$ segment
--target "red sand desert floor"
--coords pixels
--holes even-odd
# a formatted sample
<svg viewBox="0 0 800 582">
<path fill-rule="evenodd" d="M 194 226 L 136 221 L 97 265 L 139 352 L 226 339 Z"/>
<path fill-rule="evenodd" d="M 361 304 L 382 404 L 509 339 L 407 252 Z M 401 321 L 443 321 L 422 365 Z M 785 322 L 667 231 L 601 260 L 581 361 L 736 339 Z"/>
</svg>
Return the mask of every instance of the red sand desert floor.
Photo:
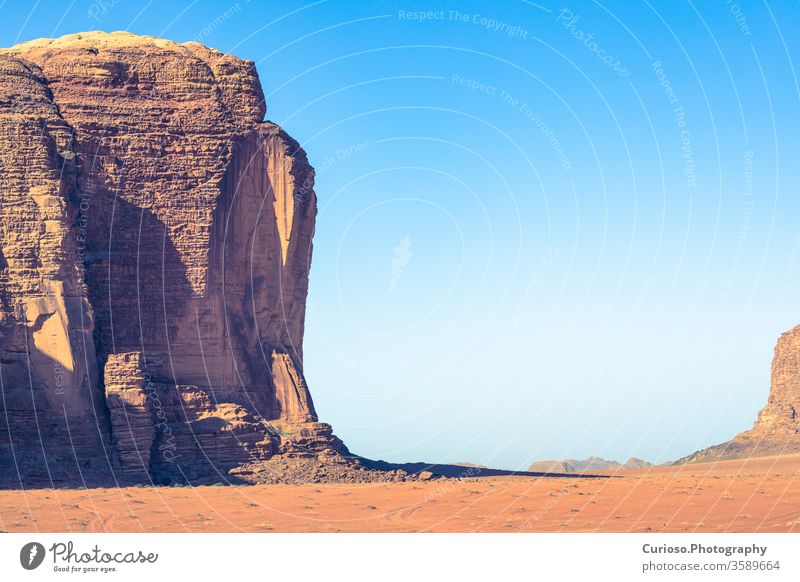
<svg viewBox="0 0 800 582">
<path fill-rule="evenodd" d="M 416 532 L 645 532 L 781 532 L 800 531 L 800 454 L 777 457 L 607 473 L 600 477 L 501 477 L 360 485 L 291 485 L 58 490 L 0 491 L 0 530 L 8 532 Z"/>
</svg>

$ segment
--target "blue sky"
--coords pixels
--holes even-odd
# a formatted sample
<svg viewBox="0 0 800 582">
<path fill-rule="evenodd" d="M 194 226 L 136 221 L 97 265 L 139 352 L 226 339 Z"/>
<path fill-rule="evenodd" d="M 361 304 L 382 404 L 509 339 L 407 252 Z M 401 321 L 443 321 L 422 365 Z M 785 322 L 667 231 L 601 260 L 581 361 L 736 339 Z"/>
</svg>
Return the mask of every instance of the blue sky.
<svg viewBox="0 0 800 582">
<path fill-rule="evenodd" d="M 356 453 L 389 460 L 468 461 L 519 469 L 534 459 L 599 455 L 620 460 L 636 455 L 659 463 L 724 440 L 750 426 L 767 397 L 772 349 L 779 334 L 800 322 L 800 204 L 797 167 L 799 86 L 793 63 L 800 63 L 797 36 L 800 4 L 792 2 L 533 2 L 339 1 L 299 2 L 153 2 L 76 0 L 71 2 L 0 2 L 2 44 L 89 30 L 122 30 L 205 44 L 256 61 L 268 102 L 268 115 L 301 142 L 318 172 L 319 209 L 305 346 L 306 372 L 319 412 Z"/>
</svg>

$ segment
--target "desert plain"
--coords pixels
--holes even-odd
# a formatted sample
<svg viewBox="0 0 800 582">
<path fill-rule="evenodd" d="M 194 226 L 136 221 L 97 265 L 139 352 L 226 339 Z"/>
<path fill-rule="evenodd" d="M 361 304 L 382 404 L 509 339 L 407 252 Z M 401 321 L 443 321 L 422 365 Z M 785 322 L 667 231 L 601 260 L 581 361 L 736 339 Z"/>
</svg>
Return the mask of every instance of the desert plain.
<svg viewBox="0 0 800 582">
<path fill-rule="evenodd" d="M 800 531 L 800 454 L 599 473 L 590 476 L 526 474 L 392 483 L 175 487 L 0 490 L 0 529 L 7 532 L 789 532 Z"/>
<path fill-rule="evenodd" d="M 775 349 L 769 397 L 752 428 L 725 442 L 682 457 L 682 465 L 557 474 L 456 467 L 445 473 L 416 462 L 410 470 L 357 457 L 318 415 L 304 373 L 303 339 L 317 206 L 314 169 L 300 143 L 267 118 L 267 105 L 255 63 L 194 42 L 182 43 L 128 33 L 95 31 L 21 43 L 0 51 L 0 133 L 3 137 L 0 260 L 0 532 L 792 532 L 800 526 L 800 325 L 782 335 Z"/>
</svg>

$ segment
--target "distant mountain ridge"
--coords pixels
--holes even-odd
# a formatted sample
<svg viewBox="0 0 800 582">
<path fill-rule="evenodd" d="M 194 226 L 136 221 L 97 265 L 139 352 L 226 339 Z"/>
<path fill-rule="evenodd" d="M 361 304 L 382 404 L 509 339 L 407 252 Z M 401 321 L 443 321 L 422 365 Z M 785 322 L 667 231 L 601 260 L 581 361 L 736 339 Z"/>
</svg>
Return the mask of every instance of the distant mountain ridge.
<svg viewBox="0 0 800 582">
<path fill-rule="evenodd" d="M 623 470 L 646 468 L 654 466 L 652 463 L 634 457 L 630 458 L 623 464 L 613 460 L 607 460 L 596 456 L 592 456 L 582 460 L 571 459 L 561 460 L 551 460 L 535 461 L 528 467 L 528 472 L 554 473 L 586 473 L 598 471 Z"/>
</svg>

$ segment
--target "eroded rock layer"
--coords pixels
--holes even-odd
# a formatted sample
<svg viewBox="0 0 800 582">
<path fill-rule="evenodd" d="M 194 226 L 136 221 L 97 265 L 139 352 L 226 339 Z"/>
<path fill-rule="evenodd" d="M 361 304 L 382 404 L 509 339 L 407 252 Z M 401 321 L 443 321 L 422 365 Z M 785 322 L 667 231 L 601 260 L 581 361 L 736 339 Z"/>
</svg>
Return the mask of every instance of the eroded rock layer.
<svg viewBox="0 0 800 582">
<path fill-rule="evenodd" d="M 770 390 L 767 404 L 759 413 L 753 428 L 738 435 L 730 441 L 698 451 L 676 462 L 676 464 L 785 454 L 800 452 L 800 361 L 800 325 L 782 335 L 777 344 L 772 365 Z"/>
<path fill-rule="evenodd" d="M 104 442 L 108 433 L 105 415 L 97 414 L 102 398 L 98 382 L 91 310 L 79 275 L 77 231 L 75 226 L 77 189 L 73 133 L 61 114 L 41 70 L 34 63 L 0 53 L 0 135 L 4 143 L 0 153 L 0 386 L 2 393 L 0 419 L 0 481 L 52 482 L 81 481 L 109 468 Z"/>
<path fill-rule="evenodd" d="M 312 170 L 301 147 L 276 125 L 262 121 L 266 106 L 254 64 L 193 43 L 182 44 L 124 33 L 88 33 L 25 43 L 0 52 L 0 130 L 5 141 L 0 199 L 0 364 L 3 399 L 0 417 L 0 466 L 3 482 L 48 480 L 54 470 L 74 475 L 75 465 L 103 474 L 167 481 L 225 475 L 234 467 L 282 455 L 311 456 L 346 451 L 327 425 L 319 423 L 302 371 L 302 340 L 316 206 Z"/>
</svg>

